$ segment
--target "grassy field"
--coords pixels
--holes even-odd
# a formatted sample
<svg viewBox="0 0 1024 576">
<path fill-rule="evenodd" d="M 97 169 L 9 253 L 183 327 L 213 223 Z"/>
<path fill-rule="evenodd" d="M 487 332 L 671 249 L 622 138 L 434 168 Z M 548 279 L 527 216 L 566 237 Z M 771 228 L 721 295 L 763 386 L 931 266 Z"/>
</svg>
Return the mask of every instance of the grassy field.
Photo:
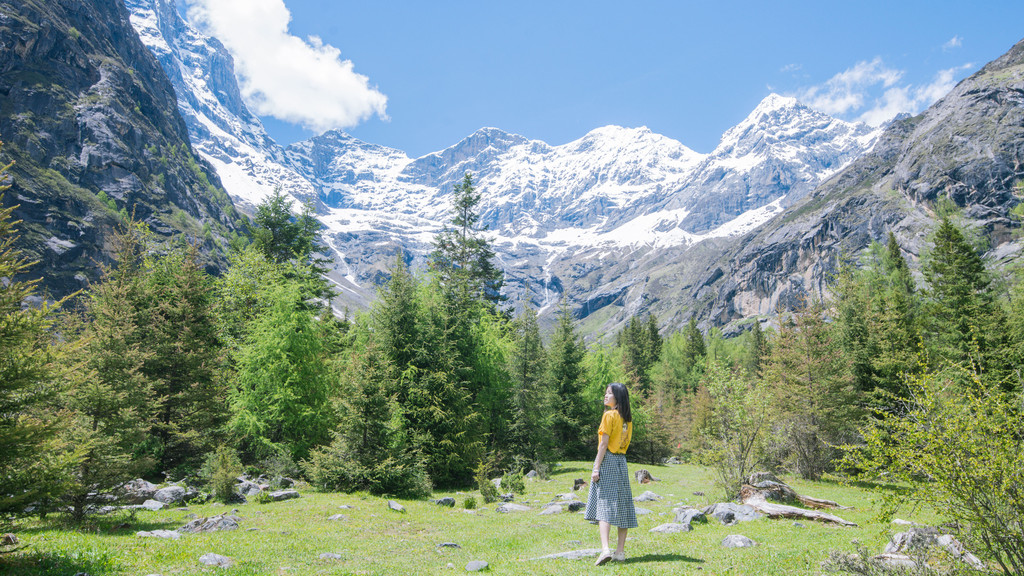
<svg viewBox="0 0 1024 576">
<path fill-rule="evenodd" d="M 713 519 L 688 533 L 658 534 L 648 530 L 673 519 L 672 508 L 682 503 L 698 507 L 719 501 L 709 470 L 694 466 L 630 466 L 631 471 L 646 467 L 660 482 L 633 487 L 635 496 L 649 489 L 664 498 L 657 502 L 637 503 L 652 512 L 638 517 L 640 528 L 630 531 L 626 563 L 594 567 L 592 558 L 577 560 L 534 558 L 555 553 L 599 547 L 598 529 L 575 512 L 541 516 L 538 511 L 558 494 L 570 492 L 574 478 L 586 478 L 590 462 L 568 462 L 556 468 L 549 481 L 527 481 L 527 495 L 515 497 L 533 510 L 507 514 L 495 513 L 496 504 L 484 505 L 476 493 L 436 493 L 434 497 L 453 496 L 457 502 L 455 509 L 440 507 L 428 501 L 402 501 L 406 513 L 389 511 L 386 499 L 358 494 L 323 494 L 303 489 L 300 499 L 267 504 L 189 506 L 188 510 L 140 511 L 132 517 L 125 512 L 91 519 L 87 525 L 71 530 L 58 519 L 22 521 L 14 530 L 25 549 L 0 557 L 0 574 L 37 575 L 111 574 L 180 576 L 197 574 L 252 575 L 359 574 L 464 574 L 467 562 L 485 560 L 492 574 L 587 574 L 605 572 L 619 574 L 816 574 L 830 550 L 855 551 L 854 540 L 878 554 L 895 527 L 876 521 L 879 493 L 831 482 L 811 483 L 784 477 L 800 493 L 834 500 L 855 509 L 837 511 L 837 515 L 860 525 L 852 529 L 805 521 L 800 528 L 791 520 L 759 520 L 726 527 Z M 242 518 L 239 531 L 184 535 L 178 541 L 136 537 L 137 530 L 176 529 L 188 521 L 187 515 L 210 516 L 232 512 Z M 232 558 L 236 564 L 226 569 L 206 567 L 198 562 L 201 555 L 212 552 Z M 722 549 L 720 542 L 730 534 L 742 534 L 759 543 L 755 548 Z M 468 513 L 462 507 L 466 498 L 475 494 L 479 509 Z M 321 553 L 339 553 L 342 559 L 320 560 Z M 327 518 L 341 512 L 347 519 L 331 521 Z M 456 543 L 459 547 L 440 547 L 441 543 Z M 916 521 L 929 522 L 935 518 L 917 517 Z"/>
</svg>

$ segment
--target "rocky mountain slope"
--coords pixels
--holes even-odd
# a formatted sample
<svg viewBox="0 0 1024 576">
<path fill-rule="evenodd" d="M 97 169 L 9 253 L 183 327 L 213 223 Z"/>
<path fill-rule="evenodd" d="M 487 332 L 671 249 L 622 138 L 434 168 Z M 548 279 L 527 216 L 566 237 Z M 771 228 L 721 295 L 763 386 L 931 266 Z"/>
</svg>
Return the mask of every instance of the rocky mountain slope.
<svg viewBox="0 0 1024 576">
<path fill-rule="evenodd" d="M 870 149 L 877 133 L 864 126 L 846 123 L 810 110 L 794 100 L 772 95 L 723 137 L 721 144 L 709 154 L 699 154 L 678 142 L 642 128 L 603 127 L 560 147 L 492 128 L 483 128 L 450 148 L 414 160 L 400 151 L 363 142 L 339 132 L 329 132 L 281 150 L 239 101 L 229 56 L 216 40 L 202 36 L 181 19 L 170 0 L 129 0 L 133 25 L 160 60 L 180 95 L 180 108 L 197 149 L 215 167 L 235 201 L 251 207 L 277 185 L 298 199 L 316 203 L 337 265 L 333 277 L 342 293 L 337 306 L 366 306 L 387 276 L 387 268 L 399 249 L 420 267 L 434 235 L 449 218 L 451 187 L 469 170 L 483 195 L 482 217 L 490 228 L 498 257 L 508 277 L 507 290 L 516 301 L 525 293 L 543 313 L 564 295 L 595 331 L 607 331 L 633 313 L 679 289 L 667 276 L 650 285 L 649 277 L 673 258 L 685 268 L 693 267 L 692 257 L 756 227 L 806 194 L 818 183 Z M 676 310 L 662 321 L 678 321 Z"/>
<path fill-rule="evenodd" d="M 212 270 L 225 265 L 222 249 L 228 236 L 238 229 L 239 216 L 212 168 L 196 155 L 189 142 L 189 134 L 177 111 L 177 102 L 172 85 L 129 23 L 129 15 L 122 3 L 99 0 L 1 0 L 0 7 L 0 135 L 3 160 L 15 160 L 3 205 L 19 204 L 14 216 L 23 221 L 20 247 L 40 263 L 31 274 L 44 276 L 44 287 L 57 297 L 86 286 L 97 275 L 98 263 L 109 262 L 112 234 L 125 214 L 147 223 L 158 235 L 165 238 L 183 232 L 201 243 Z"/>
<path fill-rule="evenodd" d="M 911 263 L 917 263 L 927 246 L 926 236 L 934 224 L 940 199 L 948 199 L 961 208 L 964 222 L 977 230 L 990 246 L 986 258 L 998 273 L 1005 274 L 1022 263 L 1021 201 L 1024 196 L 1024 40 L 960 84 L 921 115 L 893 123 L 882 135 L 872 151 L 818 187 L 814 192 L 730 248 L 702 272 L 706 280 L 691 287 L 683 298 L 696 303 L 706 324 L 722 325 L 792 307 L 807 294 L 822 292 L 841 255 L 855 256 L 872 241 L 884 241 L 889 231 L 893 231 Z"/>
</svg>

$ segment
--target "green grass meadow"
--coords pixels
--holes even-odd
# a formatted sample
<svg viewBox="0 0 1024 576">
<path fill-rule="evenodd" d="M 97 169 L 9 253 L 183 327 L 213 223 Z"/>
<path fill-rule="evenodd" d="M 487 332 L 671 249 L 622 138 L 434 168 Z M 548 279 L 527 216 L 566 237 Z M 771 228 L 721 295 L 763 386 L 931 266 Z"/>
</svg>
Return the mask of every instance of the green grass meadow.
<svg viewBox="0 0 1024 576">
<path fill-rule="evenodd" d="M 559 494 L 572 491 L 573 479 L 588 477 L 590 462 L 566 462 L 556 468 L 549 481 L 527 480 L 527 493 L 515 500 L 532 508 L 530 512 L 496 513 L 497 504 L 484 504 L 476 492 L 437 492 L 434 497 L 454 496 L 456 508 L 440 507 L 428 501 L 401 501 L 407 512 L 389 511 L 386 499 L 360 494 L 319 493 L 304 488 L 300 499 L 264 504 L 188 506 L 188 510 L 142 511 L 91 517 L 84 526 L 70 528 L 58 517 L 20 521 L 14 529 L 24 549 L 0 557 L 0 574 L 70 576 L 76 573 L 179 576 L 203 574 L 244 575 L 379 574 L 386 575 L 463 573 L 469 561 L 484 560 L 492 574 L 799 574 L 816 574 L 830 550 L 855 551 L 854 540 L 878 554 L 897 527 L 876 520 L 881 493 L 833 482 L 805 482 L 795 478 L 783 478 L 802 494 L 834 500 L 853 509 L 834 511 L 837 515 L 860 525 L 854 529 L 801 520 L 804 527 L 794 526 L 794 520 L 758 520 L 725 527 L 713 518 L 686 534 L 657 534 L 648 530 L 674 519 L 672 508 L 684 503 L 699 507 L 720 501 L 709 469 L 689 465 L 667 466 L 630 465 L 631 472 L 645 467 L 661 481 L 641 486 L 633 483 L 634 496 L 650 489 L 664 499 L 636 504 L 652 512 L 638 517 L 640 528 L 629 531 L 626 562 L 593 567 L 593 558 L 533 560 L 542 555 L 600 547 L 597 527 L 585 521 L 579 512 L 540 516 L 541 507 Z M 182 535 L 178 541 L 135 536 L 139 530 L 177 529 L 190 519 L 186 515 L 211 516 L 230 512 L 234 507 L 242 520 L 237 531 Z M 759 543 L 754 548 L 726 549 L 719 544 L 729 534 L 743 534 Z M 234 566 L 225 569 L 201 565 L 199 557 L 210 552 L 233 558 Z M 465 511 L 462 503 L 470 496 L 476 496 L 477 510 Z M 329 552 L 342 555 L 342 559 L 320 560 L 319 555 Z M 347 519 L 331 521 L 328 517 L 341 512 Z M 441 543 L 456 543 L 459 547 L 440 547 Z M 915 517 L 927 523 L 935 518 Z"/>
</svg>

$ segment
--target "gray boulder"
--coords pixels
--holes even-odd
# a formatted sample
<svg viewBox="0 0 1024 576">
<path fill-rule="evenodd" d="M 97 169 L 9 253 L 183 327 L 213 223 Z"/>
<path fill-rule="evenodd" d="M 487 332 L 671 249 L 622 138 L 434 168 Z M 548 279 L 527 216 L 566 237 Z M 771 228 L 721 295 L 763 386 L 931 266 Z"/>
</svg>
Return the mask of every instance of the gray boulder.
<svg viewBox="0 0 1024 576">
<path fill-rule="evenodd" d="M 915 526 L 904 532 L 895 534 L 885 548 L 883 554 L 892 555 L 906 554 L 910 551 L 916 549 L 925 549 L 935 547 L 944 549 L 954 557 L 959 559 L 978 570 L 983 570 L 986 566 L 979 558 L 964 549 L 963 544 L 950 534 L 941 534 L 936 528 L 924 526 Z"/>
<path fill-rule="evenodd" d="M 707 523 L 707 517 L 703 511 L 692 508 L 678 508 L 673 511 L 676 513 L 675 520 L 676 523 L 690 524 L 694 522 Z"/>
<path fill-rule="evenodd" d="M 717 503 L 706 508 L 702 511 L 707 515 L 715 518 L 725 525 L 733 525 L 739 522 L 754 520 L 762 517 L 753 507 L 746 505 L 741 505 L 733 503 Z"/>
<path fill-rule="evenodd" d="M 751 547 L 757 545 L 757 543 L 746 536 L 740 535 L 729 535 L 722 541 L 721 546 L 727 548 Z"/>
<path fill-rule="evenodd" d="M 153 497 L 158 489 L 157 486 L 143 479 L 139 478 L 124 484 L 121 489 L 122 497 L 127 503 L 140 504 Z"/>
<path fill-rule="evenodd" d="M 138 506 L 148 510 L 155 511 L 160 510 L 166 507 L 164 503 L 156 500 L 147 500 L 142 504 Z"/>
<path fill-rule="evenodd" d="M 270 498 L 275 502 L 298 498 L 302 496 L 295 490 L 290 489 L 286 490 L 280 490 L 269 493 Z"/>
<path fill-rule="evenodd" d="M 342 555 L 335 553 L 323 553 L 319 555 L 319 559 L 326 560 L 335 560 L 342 559 Z"/>
<path fill-rule="evenodd" d="M 388 500 L 388 506 L 390 510 L 401 513 L 405 513 L 405 509 L 402 505 L 397 502 L 393 500 Z"/>
<path fill-rule="evenodd" d="M 200 557 L 199 561 L 203 564 L 223 568 L 227 568 L 233 565 L 233 560 L 225 556 L 212 553 L 207 553 Z"/>
<path fill-rule="evenodd" d="M 481 571 L 487 570 L 489 566 L 486 561 L 470 561 L 466 566 L 466 571 L 470 572 Z"/>
<path fill-rule="evenodd" d="M 583 509 L 585 505 L 583 502 L 577 501 L 573 501 L 568 503 L 568 512 L 577 512 Z"/>
<path fill-rule="evenodd" d="M 219 516 L 198 518 L 189 522 L 184 526 L 178 529 L 179 532 L 186 533 L 202 533 L 218 531 L 228 531 L 238 529 L 240 518 L 230 515 L 221 515 Z"/>
<path fill-rule="evenodd" d="M 495 510 L 500 513 L 521 512 L 529 511 L 530 507 L 519 504 L 513 503 L 504 503 Z"/>
<path fill-rule="evenodd" d="M 547 555 L 530 559 L 531 560 L 547 560 L 556 559 L 579 560 L 585 558 L 594 557 L 602 552 L 602 548 L 595 548 L 593 549 L 583 549 L 557 553 Z"/>
<path fill-rule="evenodd" d="M 538 515 L 549 515 L 558 514 L 563 512 L 563 507 L 559 504 L 548 504 Z"/>
<path fill-rule="evenodd" d="M 450 507 L 454 507 L 456 502 L 453 497 L 444 497 L 437 500 L 436 499 L 435 504 L 439 506 Z"/>
<path fill-rule="evenodd" d="M 634 501 L 639 502 L 651 502 L 661 500 L 662 497 L 651 491 L 644 491 L 641 495 L 634 497 Z"/>
<path fill-rule="evenodd" d="M 153 499 L 166 504 L 176 503 L 185 499 L 186 491 L 182 486 L 172 486 L 174 485 L 157 490 L 153 496 Z"/>
<path fill-rule="evenodd" d="M 650 530 L 650 532 L 657 533 L 663 533 L 667 534 L 684 532 L 688 532 L 693 530 L 692 526 L 688 523 L 665 523 L 667 524 L 662 524 Z"/>
<path fill-rule="evenodd" d="M 260 485 L 246 479 L 242 479 L 236 486 L 235 489 L 237 493 L 243 496 L 254 496 L 263 490 Z"/>
</svg>

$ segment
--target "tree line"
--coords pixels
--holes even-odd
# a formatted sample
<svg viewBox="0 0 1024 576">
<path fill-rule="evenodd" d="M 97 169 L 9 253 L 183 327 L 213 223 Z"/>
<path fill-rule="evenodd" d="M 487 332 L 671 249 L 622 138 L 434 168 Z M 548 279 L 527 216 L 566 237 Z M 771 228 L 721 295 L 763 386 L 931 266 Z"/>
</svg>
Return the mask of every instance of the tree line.
<svg viewBox="0 0 1024 576">
<path fill-rule="evenodd" d="M 993 277 L 981 258 L 983 246 L 950 210 L 940 217 L 916 278 L 895 239 L 873 244 L 859 261 L 846 264 L 834 280 L 831 298 L 809 301 L 802 310 L 751 323 L 738 338 L 702 332 L 694 319 L 678 332 L 663 335 L 654 315 L 633 316 L 606 344 L 585 344 L 570 307 L 560 304 L 551 334 L 542 336 L 537 313 L 527 301 L 509 302 L 477 209 L 480 197 L 469 174 L 456 186 L 451 222 L 436 236 L 427 271 L 410 271 L 408 254 L 395 254 L 377 299 L 367 312 L 339 319 L 334 314 L 318 224 L 308 206 L 296 216 L 282 193 L 274 194 L 255 210 L 249 242 L 235 244 L 227 272 L 215 278 L 202 268 L 196 248 L 186 242 L 159 250 L 144 225 L 130 222 L 118 235 L 117 260 L 90 289 L 58 303 L 27 307 L 37 283 L 13 280 L 31 267 L 12 245 L 16 234 L 7 208 L 0 216 L 0 402 L 0 515 L 66 509 L 80 515 L 127 480 L 140 476 L 200 482 L 228 466 L 300 474 L 318 488 L 416 497 L 510 471 L 547 470 L 558 461 L 592 457 L 605 385 L 625 381 L 633 393 L 635 430 L 630 459 L 655 463 L 669 456 L 714 467 L 725 495 L 733 496 L 754 467 L 794 472 L 813 480 L 828 474 L 902 474 L 926 495 L 935 475 L 899 458 L 926 452 L 908 423 L 938 425 L 936 418 L 967 406 L 981 406 L 970 421 L 989 432 L 998 412 L 1005 446 L 1019 449 L 1002 470 L 978 467 L 991 475 L 1020 474 L 1022 367 L 1024 363 L 1024 290 L 1021 283 Z"/>
</svg>

